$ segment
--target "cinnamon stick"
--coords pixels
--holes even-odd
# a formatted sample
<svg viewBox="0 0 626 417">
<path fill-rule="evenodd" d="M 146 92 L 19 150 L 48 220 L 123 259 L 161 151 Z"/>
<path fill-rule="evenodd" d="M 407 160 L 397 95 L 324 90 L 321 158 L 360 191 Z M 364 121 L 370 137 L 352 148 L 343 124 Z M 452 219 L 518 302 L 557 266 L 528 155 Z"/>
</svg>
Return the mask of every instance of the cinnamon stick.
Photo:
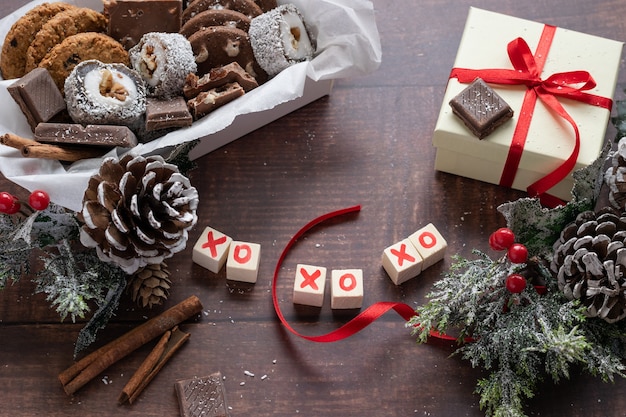
<svg viewBox="0 0 626 417">
<path fill-rule="evenodd" d="M 48 159 L 52 159 L 69 162 L 73 162 L 84 159 L 101 157 L 107 151 L 100 148 L 80 147 L 73 148 L 56 145 L 37 143 L 23 146 L 20 151 L 24 157 Z"/>
<path fill-rule="evenodd" d="M 101 157 L 106 151 L 101 149 L 86 147 L 69 147 L 47 144 L 43 144 L 34 140 L 10 133 L 6 133 L 0 137 L 0 144 L 15 148 L 25 157 L 52 159 L 69 162 L 74 162 L 83 159 Z"/>
<path fill-rule="evenodd" d="M 200 300 L 196 296 L 192 296 L 149 320 L 113 341 L 88 355 L 61 373 L 59 379 L 66 393 L 71 395 L 94 378 L 111 365 L 148 342 L 184 321 L 201 312 L 202 308 Z"/>
<path fill-rule="evenodd" d="M 189 338 L 190 334 L 183 332 L 177 327 L 165 333 L 123 389 L 118 399 L 119 405 L 128 401 L 131 405 L 173 355 Z"/>
</svg>

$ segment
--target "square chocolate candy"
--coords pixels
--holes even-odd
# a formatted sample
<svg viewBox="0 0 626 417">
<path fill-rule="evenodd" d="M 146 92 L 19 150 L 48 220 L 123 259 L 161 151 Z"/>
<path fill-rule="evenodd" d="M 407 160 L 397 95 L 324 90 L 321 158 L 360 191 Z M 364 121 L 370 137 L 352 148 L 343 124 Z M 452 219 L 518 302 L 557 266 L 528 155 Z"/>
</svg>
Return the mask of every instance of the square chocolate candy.
<svg viewBox="0 0 626 417">
<path fill-rule="evenodd" d="M 61 93 L 57 87 L 48 71 L 43 68 L 37 68 L 26 74 L 26 75 L 7 87 L 8 92 L 18 105 L 25 116 L 33 132 L 39 123 L 50 121 L 52 118 L 66 109 L 65 101 Z"/>
<path fill-rule="evenodd" d="M 459 117 L 470 131 L 481 140 L 490 134 L 497 128 L 507 121 L 512 118 L 514 112 L 508 104 L 487 84 L 482 79 L 478 78 L 463 90 L 449 102 L 454 114 Z"/>
<path fill-rule="evenodd" d="M 195 377 L 190 379 L 177 381 L 175 385 L 176 391 L 178 398 L 181 417 L 228 417 L 230 416 L 226 402 L 223 382 L 223 378 L 221 372 L 217 372 L 205 377 Z"/>
</svg>

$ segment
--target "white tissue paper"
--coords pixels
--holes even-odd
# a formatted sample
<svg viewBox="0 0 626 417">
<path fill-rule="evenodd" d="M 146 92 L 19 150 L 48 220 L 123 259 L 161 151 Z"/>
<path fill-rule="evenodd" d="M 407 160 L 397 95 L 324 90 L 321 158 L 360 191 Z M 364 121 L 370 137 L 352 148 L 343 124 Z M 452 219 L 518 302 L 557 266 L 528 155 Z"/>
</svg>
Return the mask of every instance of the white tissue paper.
<svg viewBox="0 0 626 417">
<path fill-rule="evenodd" d="M 132 148 L 129 152 L 140 155 L 152 154 L 174 146 L 219 132 L 229 127 L 237 117 L 271 110 L 282 104 L 301 98 L 307 82 L 339 79 L 367 74 L 377 69 L 381 61 L 381 47 L 372 2 L 364 0 L 278 0 L 279 4 L 292 3 L 300 10 L 317 39 L 317 53 L 311 61 L 298 64 L 288 68 L 266 83 L 193 123 L 190 127 L 177 130 L 151 142 Z M 16 149 L 0 145 L 0 170 L 5 177 L 28 190 L 43 189 L 48 192 L 53 202 L 74 211 L 81 210 L 83 196 L 89 178 L 97 172 L 102 162 L 102 158 L 84 160 L 68 165 L 57 161 L 23 157 Z M 4 103 L 0 116 L 0 134 L 13 133 L 26 138 L 33 138 L 32 132 L 22 112 L 6 90 L 15 80 L 0 80 L 0 102 Z M 3 41 L 14 22 L 35 6 L 51 0 L 35 0 L 0 20 L 0 40 Z M 65 2 L 101 11 L 103 7 L 101 0 L 65 0 Z M 104 156 L 119 156 L 121 149 L 117 149 Z"/>
</svg>

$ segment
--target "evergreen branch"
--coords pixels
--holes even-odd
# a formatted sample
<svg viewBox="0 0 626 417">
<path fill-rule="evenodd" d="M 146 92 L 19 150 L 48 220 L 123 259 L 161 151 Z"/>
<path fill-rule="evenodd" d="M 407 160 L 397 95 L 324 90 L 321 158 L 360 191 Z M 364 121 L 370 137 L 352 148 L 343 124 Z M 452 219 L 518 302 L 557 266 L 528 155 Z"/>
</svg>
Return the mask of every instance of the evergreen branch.
<svg viewBox="0 0 626 417">
<path fill-rule="evenodd" d="M 86 325 L 80 332 L 75 345 L 74 356 L 76 358 L 78 354 L 96 340 L 96 336 L 98 331 L 106 327 L 106 326 L 118 307 L 122 295 L 126 286 L 126 276 L 118 273 L 117 282 L 109 289 L 103 302 Z"/>
</svg>

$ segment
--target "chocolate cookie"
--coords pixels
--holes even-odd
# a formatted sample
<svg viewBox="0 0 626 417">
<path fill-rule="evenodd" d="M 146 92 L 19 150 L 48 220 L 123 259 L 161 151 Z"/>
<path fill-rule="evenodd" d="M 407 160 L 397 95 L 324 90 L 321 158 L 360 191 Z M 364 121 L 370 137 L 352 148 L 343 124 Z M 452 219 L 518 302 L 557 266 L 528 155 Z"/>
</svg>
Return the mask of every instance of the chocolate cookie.
<svg viewBox="0 0 626 417">
<path fill-rule="evenodd" d="M 5 38 L 0 59 L 0 70 L 4 79 L 19 78 L 25 75 L 26 53 L 37 32 L 41 29 L 44 24 L 58 13 L 76 6 L 61 2 L 54 3 L 45 3 L 35 7 L 29 11 L 14 23 Z"/>
<path fill-rule="evenodd" d="M 240 29 L 223 26 L 214 26 L 199 30 L 189 38 L 194 54 L 198 68 L 197 73 L 201 75 L 208 73 L 211 69 L 227 65 L 232 62 L 236 62 L 260 83 L 267 81 L 267 75 L 256 62 L 248 34 Z"/>
<path fill-rule="evenodd" d="M 82 8 L 73 8 L 59 13 L 46 22 L 38 32 L 27 50 L 26 57 L 25 71 L 28 72 L 37 67 L 39 63 L 54 46 L 60 43 L 66 38 L 72 35 L 85 32 L 105 32 L 107 28 L 107 19 L 103 14 L 89 8 L 80 7 Z"/>
<path fill-rule="evenodd" d="M 193 0 L 183 12 L 182 18 L 183 24 L 185 23 L 194 16 L 206 10 L 213 9 L 227 9 L 237 11 L 251 18 L 259 15 L 263 13 L 260 7 L 252 0 Z"/>
<path fill-rule="evenodd" d="M 249 29 L 251 19 L 242 13 L 236 11 L 225 9 L 209 9 L 195 15 L 186 22 L 181 28 L 180 33 L 184 36 L 188 38 L 194 33 L 200 29 L 215 26 L 224 26 L 235 27 L 244 31 L 247 32 Z"/>
<path fill-rule="evenodd" d="M 65 80 L 77 64 L 86 60 L 95 59 L 105 63 L 121 63 L 125 65 L 129 65 L 129 60 L 128 53 L 121 44 L 109 36 L 102 33 L 90 32 L 86 32 L 70 36 L 65 39 L 59 44 L 53 47 L 40 63 L 39 67 L 47 68 L 60 90 L 63 90 Z"/>
<path fill-rule="evenodd" d="M 255 2 L 261 9 L 264 12 L 270 11 L 278 6 L 276 0 L 255 0 Z"/>
</svg>

